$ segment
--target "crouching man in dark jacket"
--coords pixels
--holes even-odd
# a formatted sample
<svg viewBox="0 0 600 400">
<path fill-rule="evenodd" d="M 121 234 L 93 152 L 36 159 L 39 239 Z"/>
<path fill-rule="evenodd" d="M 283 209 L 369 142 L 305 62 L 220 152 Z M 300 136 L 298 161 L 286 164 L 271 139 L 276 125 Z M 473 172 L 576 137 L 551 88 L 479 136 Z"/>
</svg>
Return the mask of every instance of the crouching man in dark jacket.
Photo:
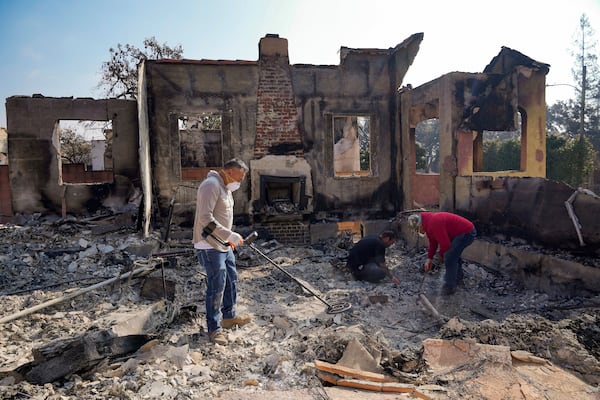
<svg viewBox="0 0 600 400">
<path fill-rule="evenodd" d="M 386 249 L 396 242 L 397 237 L 394 231 L 384 231 L 378 235 L 368 235 L 363 238 L 350 249 L 346 265 L 348 269 L 356 279 L 375 283 L 379 282 L 389 276 L 395 284 L 400 282 L 394 277 L 393 277 L 386 263 L 385 258 Z"/>
</svg>

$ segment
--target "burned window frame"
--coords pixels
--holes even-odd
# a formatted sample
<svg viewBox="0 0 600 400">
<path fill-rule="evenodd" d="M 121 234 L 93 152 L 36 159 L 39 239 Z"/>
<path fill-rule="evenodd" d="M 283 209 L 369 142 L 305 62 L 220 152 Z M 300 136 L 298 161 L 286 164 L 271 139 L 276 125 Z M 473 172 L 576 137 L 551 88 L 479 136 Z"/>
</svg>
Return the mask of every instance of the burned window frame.
<svg viewBox="0 0 600 400">
<path fill-rule="evenodd" d="M 59 185 L 99 185 L 114 182 L 114 160 L 112 156 L 112 141 L 114 137 L 114 121 L 110 119 L 106 120 L 87 119 L 83 120 L 71 119 L 56 119 L 52 137 L 53 145 L 56 151 L 58 167 L 58 181 Z M 85 163 L 64 163 L 64 158 L 62 140 L 62 131 L 67 129 L 63 126 L 70 126 L 67 128 L 74 130 L 76 138 L 78 135 L 85 142 L 89 142 L 90 146 L 88 158 Z M 93 143 L 99 141 L 103 142 L 104 148 L 102 155 L 101 169 L 94 167 Z M 99 129 L 102 129 L 102 137 L 105 139 L 85 139 L 85 133 Z M 71 164 L 71 167 L 64 167 Z"/>
<path fill-rule="evenodd" d="M 179 171 L 181 181 L 198 181 L 204 178 L 210 169 L 214 169 L 221 168 L 226 158 L 226 151 L 224 129 L 225 118 L 221 112 L 213 111 L 204 111 L 206 112 L 183 113 L 177 113 L 173 115 L 174 130 L 176 131 L 176 135 L 178 148 L 177 167 Z M 195 161 L 200 161 L 201 165 L 190 166 L 186 164 L 184 155 L 187 154 L 186 149 L 186 143 L 191 143 L 191 141 L 183 141 L 182 136 L 182 130 L 190 131 L 190 135 L 194 131 L 219 136 L 218 140 L 208 141 L 208 147 L 210 148 L 209 155 L 205 160 L 196 159 Z M 183 121 L 189 121 L 194 119 L 196 123 L 192 125 L 192 128 L 182 129 Z M 210 125 L 216 122 L 206 120 L 211 117 L 218 117 L 219 122 L 214 126 Z M 217 152 L 213 149 L 218 146 Z M 205 145 L 204 149 L 208 148 Z"/>
<path fill-rule="evenodd" d="M 330 121 L 331 126 L 329 130 L 331 143 L 330 147 L 331 151 L 332 173 L 335 178 L 343 179 L 372 177 L 375 175 L 373 166 L 374 152 L 375 146 L 373 133 L 375 124 L 373 115 L 369 113 L 357 113 L 332 113 Z M 351 171 L 340 171 L 336 166 L 336 144 L 340 144 L 342 138 L 343 139 L 346 121 L 349 117 L 352 121 L 352 127 L 356 129 L 357 140 L 359 141 L 358 158 L 353 161 L 358 163 L 358 168 Z M 366 120 L 367 130 L 366 134 L 360 129 L 358 121 L 360 119 Z M 367 142 L 366 147 L 363 143 L 365 134 Z M 367 169 L 363 169 L 365 162 L 369 164 Z M 369 160 L 364 160 L 364 153 Z M 365 154 L 364 148 L 368 147 Z M 339 119 L 340 123 L 336 123 Z"/>
<path fill-rule="evenodd" d="M 440 143 L 440 126 L 439 117 L 433 117 L 425 119 L 419 121 L 414 129 L 415 166 L 415 174 L 439 175 L 440 173 L 441 152 Z M 432 124 L 435 124 L 434 132 L 424 133 L 425 134 L 435 135 L 435 143 L 430 141 L 431 146 L 426 146 L 418 140 L 421 133 L 419 127 L 424 123 L 429 123 L 430 120 Z M 426 151 L 425 157 L 433 157 L 427 162 L 428 168 L 426 169 L 419 169 L 419 158 L 418 149 L 421 148 Z M 431 154 L 431 150 L 432 146 L 436 152 L 435 157 Z"/>
<path fill-rule="evenodd" d="M 517 107 L 517 114 L 515 118 L 516 122 L 516 130 L 512 131 L 494 131 L 490 130 L 476 131 L 473 140 L 473 162 L 472 169 L 474 174 L 506 172 L 507 173 L 520 172 L 524 172 L 526 168 L 526 155 L 527 133 L 527 116 L 526 112 L 522 107 Z M 486 160 L 485 149 L 487 140 L 485 136 L 498 135 L 502 135 L 509 136 L 518 134 L 519 142 L 518 160 L 514 164 L 518 164 L 518 168 L 505 169 L 499 168 L 486 168 Z M 513 140 L 512 136 L 498 141 L 504 143 Z"/>
</svg>

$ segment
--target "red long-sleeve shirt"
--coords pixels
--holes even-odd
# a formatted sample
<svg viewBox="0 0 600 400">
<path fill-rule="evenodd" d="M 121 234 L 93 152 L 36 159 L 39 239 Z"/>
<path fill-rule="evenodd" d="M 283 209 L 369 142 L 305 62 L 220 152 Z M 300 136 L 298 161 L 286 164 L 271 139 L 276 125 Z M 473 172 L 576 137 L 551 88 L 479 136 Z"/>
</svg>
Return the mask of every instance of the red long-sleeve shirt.
<svg viewBox="0 0 600 400">
<path fill-rule="evenodd" d="M 458 215 L 446 212 L 439 212 L 435 213 L 427 212 L 422 212 L 421 216 L 423 228 L 428 238 L 429 242 L 428 258 L 432 259 L 439 245 L 439 254 L 441 259 L 449 248 L 452 240 L 457 236 L 471 232 L 475 228 L 472 222 Z"/>
</svg>

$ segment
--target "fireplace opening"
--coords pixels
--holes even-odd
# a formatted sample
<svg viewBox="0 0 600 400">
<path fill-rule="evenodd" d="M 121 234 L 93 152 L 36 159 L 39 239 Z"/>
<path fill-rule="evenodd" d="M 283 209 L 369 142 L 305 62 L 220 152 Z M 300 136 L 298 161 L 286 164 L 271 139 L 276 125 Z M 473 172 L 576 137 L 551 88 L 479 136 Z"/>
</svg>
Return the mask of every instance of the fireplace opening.
<svg viewBox="0 0 600 400">
<path fill-rule="evenodd" d="M 263 213 L 268 214 L 298 214 L 307 208 L 306 184 L 306 179 L 304 176 L 296 177 L 288 177 L 265 175 L 260 175 L 260 198 L 258 202 L 258 210 Z"/>
</svg>

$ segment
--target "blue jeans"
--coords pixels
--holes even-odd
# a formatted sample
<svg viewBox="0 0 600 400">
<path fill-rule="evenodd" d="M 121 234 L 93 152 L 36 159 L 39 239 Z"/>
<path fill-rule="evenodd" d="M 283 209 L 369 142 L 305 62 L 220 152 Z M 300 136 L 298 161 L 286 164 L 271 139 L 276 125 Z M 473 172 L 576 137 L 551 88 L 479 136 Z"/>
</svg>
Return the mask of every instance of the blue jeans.
<svg viewBox="0 0 600 400">
<path fill-rule="evenodd" d="M 444 281 L 445 280 L 444 286 L 451 288 L 456 288 L 458 281 L 463 279 L 464 275 L 462 267 L 462 262 L 461 255 L 464 249 L 470 245 L 474 240 L 477 234 L 475 227 L 472 231 L 466 234 L 459 235 L 452 239 L 450 247 L 444 255 L 445 273 Z"/>
<path fill-rule="evenodd" d="M 232 250 L 225 252 L 210 249 L 208 250 L 197 250 L 197 257 L 199 262 L 205 269 L 207 276 L 207 285 L 205 302 L 206 304 L 206 316 L 208 332 L 211 333 L 221 329 L 221 320 L 234 318 L 237 299 L 237 283 L 238 277 L 235 262 L 235 257 Z"/>
</svg>

